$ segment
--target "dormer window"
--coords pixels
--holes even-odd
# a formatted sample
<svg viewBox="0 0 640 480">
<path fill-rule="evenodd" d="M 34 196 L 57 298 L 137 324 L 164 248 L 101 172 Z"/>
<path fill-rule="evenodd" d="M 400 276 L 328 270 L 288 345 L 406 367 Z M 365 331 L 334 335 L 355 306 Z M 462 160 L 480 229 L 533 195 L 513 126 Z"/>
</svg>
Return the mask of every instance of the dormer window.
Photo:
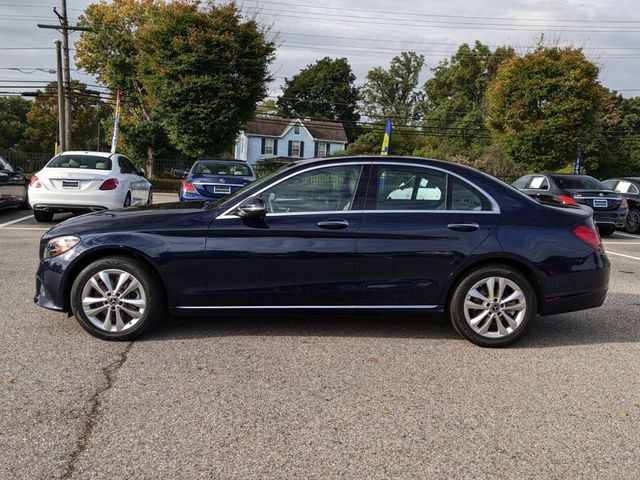
<svg viewBox="0 0 640 480">
<path fill-rule="evenodd" d="M 294 127 L 294 134 L 299 134 L 300 132 L 300 128 L 299 124 L 296 124 Z"/>
</svg>

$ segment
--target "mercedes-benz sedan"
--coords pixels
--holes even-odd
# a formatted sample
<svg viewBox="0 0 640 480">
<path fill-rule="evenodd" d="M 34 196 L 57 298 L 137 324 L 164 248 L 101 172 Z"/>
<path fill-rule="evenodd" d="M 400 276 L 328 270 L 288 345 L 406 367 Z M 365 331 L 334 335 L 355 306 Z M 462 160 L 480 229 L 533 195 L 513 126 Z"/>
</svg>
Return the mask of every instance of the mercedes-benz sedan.
<svg viewBox="0 0 640 480">
<path fill-rule="evenodd" d="M 230 310 L 365 310 L 385 312 L 408 310 L 447 315 L 460 335 L 481 346 L 504 346 L 520 338 L 537 316 L 596 307 L 605 302 L 610 268 L 589 208 L 542 205 L 493 177 L 455 163 L 415 158 L 357 157 L 304 161 L 279 170 L 218 201 L 174 203 L 95 213 L 68 220 L 49 230 L 42 238 L 35 300 L 40 306 L 74 315 L 83 328 L 100 339 L 131 340 L 149 329 L 166 312 L 215 316 Z"/>
</svg>

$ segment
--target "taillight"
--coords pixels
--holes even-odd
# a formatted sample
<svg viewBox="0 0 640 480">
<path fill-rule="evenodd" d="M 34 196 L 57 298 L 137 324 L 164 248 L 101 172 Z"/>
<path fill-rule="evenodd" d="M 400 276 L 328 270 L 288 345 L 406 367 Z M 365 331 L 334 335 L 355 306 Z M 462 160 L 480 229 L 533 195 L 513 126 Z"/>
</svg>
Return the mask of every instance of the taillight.
<svg viewBox="0 0 640 480">
<path fill-rule="evenodd" d="M 110 179 L 105 180 L 99 188 L 99 190 L 112 190 L 117 188 L 118 184 L 118 180 L 114 178 L 110 178 Z"/>
<path fill-rule="evenodd" d="M 42 186 L 42 184 L 38 177 L 35 174 L 31 176 L 30 182 L 30 186 L 36 188 L 41 188 Z"/>
<path fill-rule="evenodd" d="M 568 195 L 563 194 L 558 196 L 557 197 L 557 198 L 562 204 L 567 205 L 577 205 L 577 203 L 574 198 Z"/>
<path fill-rule="evenodd" d="M 580 225 L 573 228 L 573 234 L 585 243 L 598 251 L 602 251 L 602 247 L 601 240 L 596 228 L 584 225 Z"/>
<path fill-rule="evenodd" d="M 188 193 L 192 193 L 196 194 L 197 192 L 195 188 L 191 182 L 186 180 L 185 179 L 182 183 L 182 188 L 184 192 Z"/>
<path fill-rule="evenodd" d="M 621 204 L 620 203 L 620 208 L 628 208 L 628 202 L 626 198 L 624 197 L 622 197 Z"/>
</svg>

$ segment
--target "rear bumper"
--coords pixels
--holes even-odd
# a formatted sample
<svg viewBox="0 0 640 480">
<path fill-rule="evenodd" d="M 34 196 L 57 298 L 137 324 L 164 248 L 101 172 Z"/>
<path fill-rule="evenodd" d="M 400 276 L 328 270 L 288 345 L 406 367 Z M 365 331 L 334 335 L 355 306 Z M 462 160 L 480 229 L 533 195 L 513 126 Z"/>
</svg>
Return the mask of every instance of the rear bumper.
<svg viewBox="0 0 640 480">
<path fill-rule="evenodd" d="M 605 226 L 609 226 L 624 227 L 626 219 L 628 213 L 628 209 L 621 209 L 613 211 L 594 211 L 594 220 L 596 224 Z"/>
<path fill-rule="evenodd" d="M 55 213 L 68 212 L 78 213 L 100 211 L 108 210 L 109 208 L 104 206 L 98 205 L 91 205 L 55 204 L 35 204 L 31 206 L 33 210 L 51 212 Z M 118 208 L 117 206 L 112 208 Z"/>
<path fill-rule="evenodd" d="M 82 212 L 114 209 L 123 207 L 125 198 L 127 191 L 124 189 L 107 190 L 103 191 L 97 190 L 89 192 L 58 192 L 49 190 L 42 188 L 29 188 L 29 203 L 34 210 L 39 210 L 57 212 Z"/>
</svg>

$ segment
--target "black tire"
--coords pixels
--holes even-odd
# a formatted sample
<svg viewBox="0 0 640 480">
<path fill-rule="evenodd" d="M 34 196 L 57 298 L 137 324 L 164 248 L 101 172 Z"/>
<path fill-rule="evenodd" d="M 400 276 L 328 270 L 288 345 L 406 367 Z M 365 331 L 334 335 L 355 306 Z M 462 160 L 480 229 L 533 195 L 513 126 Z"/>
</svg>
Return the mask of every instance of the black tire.
<svg viewBox="0 0 640 480">
<path fill-rule="evenodd" d="M 511 267 L 500 265 L 489 265 L 466 273 L 455 287 L 449 303 L 449 314 L 454 329 L 462 336 L 476 345 L 483 347 L 504 347 L 512 344 L 520 339 L 537 314 L 537 301 L 535 292 L 529 281 L 519 272 Z M 509 302 L 506 309 L 513 321 L 518 323 L 516 328 L 510 327 L 505 317 L 506 313 L 500 307 L 500 302 L 488 304 L 480 302 L 480 308 L 471 310 L 478 318 L 486 309 L 490 318 L 486 321 L 489 325 L 488 331 L 483 334 L 477 333 L 467 320 L 465 313 L 465 303 L 467 296 L 479 282 L 490 278 L 499 278 L 506 279 L 503 298 L 507 299 L 516 290 L 511 287 L 509 282 L 516 286 L 522 294 L 526 307 L 520 316 L 512 310 L 515 300 Z M 500 335 L 497 322 L 500 322 L 506 334 Z M 484 326 L 485 317 L 477 326 Z M 488 298 L 488 291 L 484 291 L 484 296 Z M 496 304 L 496 310 L 492 310 Z"/>
<path fill-rule="evenodd" d="M 149 205 L 153 204 L 153 190 L 150 188 L 147 201 L 147 205 Z"/>
<path fill-rule="evenodd" d="M 139 337 L 146 332 L 165 315 L 165 302 L 164 289 L 156 273 L 143 263 L 130 257 L 110 256 L 93 262 L 83 269 L 73 282 L 70 299 L 72 311 L 82 328 L 95 337 L 106 340 L 127 341 Z M 118 270 L 127 273 L 138 280 L 144 292 L 144 296 L 129 297 L 129 301 L 133 300 L 144 299 L 144 306 L 143 313 L 136 319 L 120 313 L 124 318 L 123 324 L 124 328 L 120 331 L 112 330 L 116 327 L 112 324 L 109 331 L 104 328 L 106 324 L 106 315 L 110 309 L 114 312 L 118 306 L 109 307 L 95 315 L 92 321 L 83 308 L 83 290 L 87 288 L 91 289 L 90 280 L 97 274 L 106 270 Z M 128 283 L 124 283 L 120 290 L 121 294 L 126 291 Z M 112 286 L 117 282 L 115 278 L 116 273 L 111 273 L 114 277 L 111 282 Z M 126 302 L 125 297 L 118 296 L 119 300 Z M 95 295 L 96 290 L 91 290 L 90 296 Z M 104 322 L 101 329 L 97 323 Z M 124 307 L 135 309 L 128 304 Z M 116 289 L 112 288 L 112 296 Z M 97 302 L 98 307 L 103 302 Z M 106 284 L 102 283 L 102 288 Z"/>
<path fill-rule="evenodd" d="M 27 210 L 31 209 L 31 207 L 29 203 L 28 190 L 27 190 L 25 194 L 25 198 L 23 203 L 20 205 L 18 207 L 19 210 Z"/>
<path fill-rule="evenodd" d="M 616 230 L 615 226 L 598 226 L 598 230 L 601 237 L 606 237 L 610 236 L 614 234 Z"/>
<path fill-rule="evenodd" d="M 131 194 L 132 193 L 128 192 L 125 198 L 123 207 L 126 208 L 130 207 L 131 205 Z"/>
<path fill-rule="evenodd" d="M 54 214 L 53 212 L 38 210 L 34 210 L 33 213 L 34 217 L 37 222 L 52 222 Z"/>
<path fill-rule="evenodd" d="M 635 234 L 640 233 L 640 210 L 634 208 L 630 209 L 626 219 L 625 230 L 629 233 Z"/>
</svg>

